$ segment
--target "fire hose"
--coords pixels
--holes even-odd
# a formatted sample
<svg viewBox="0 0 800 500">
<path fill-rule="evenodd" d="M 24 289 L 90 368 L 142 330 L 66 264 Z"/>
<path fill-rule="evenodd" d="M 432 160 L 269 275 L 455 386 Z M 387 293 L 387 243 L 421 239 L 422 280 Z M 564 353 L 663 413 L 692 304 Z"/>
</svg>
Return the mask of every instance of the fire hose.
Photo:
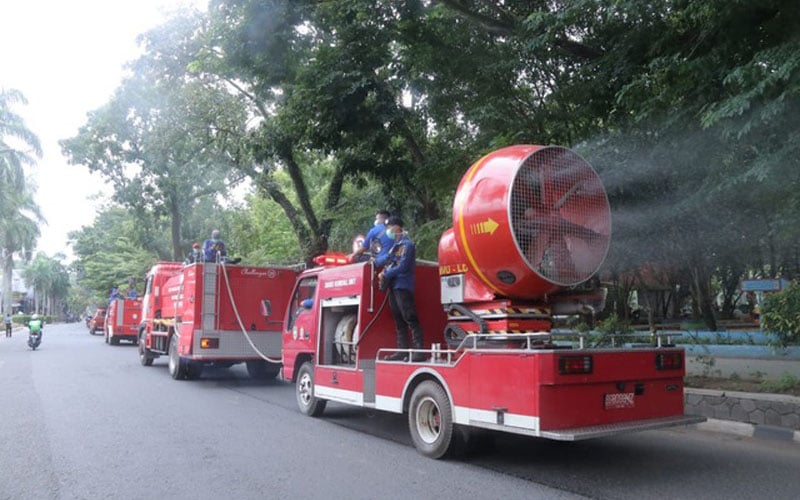
<svg viewBox="0 0 800 500">
<path fill-rule="evenodd" d="M 252 348 L 261 358 L 270 363 L 277 364 L 283 364 L 282 355 L 280 359 L 271 358 L 263 353 L 256 347 L 247 331 L 247 330 L 243 323 L 234 299 L 228 277 L 226 266 L 223 259 L 218 263 L 222 269 L 228 294 L 235 316 L 243 334 Z"/>
</svg>

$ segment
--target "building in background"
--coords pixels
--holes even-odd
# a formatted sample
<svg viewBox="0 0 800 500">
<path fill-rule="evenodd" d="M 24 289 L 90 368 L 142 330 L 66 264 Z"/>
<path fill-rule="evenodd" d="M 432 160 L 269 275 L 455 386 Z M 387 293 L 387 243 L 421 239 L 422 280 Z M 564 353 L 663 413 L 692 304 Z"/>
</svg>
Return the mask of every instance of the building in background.
<svg viewBox="0 0 800 500">
<path fill-rule="evenodd" d="M 14 269 L 12 275 L 12 290 L 11 303 L 13 313 L 21 312 L 25 313 L 31 310 L 32 307 L 34 291 L 32 287 L 26 286 L 21 270 Z M 5 302 L 6 298 L 2 296 L 3 294 L 2 287 L 0 287 L 0 312 L 5 308 Z M 3 274 L 0 270 L 0 282 L 2 284 Z"/>
</svg>

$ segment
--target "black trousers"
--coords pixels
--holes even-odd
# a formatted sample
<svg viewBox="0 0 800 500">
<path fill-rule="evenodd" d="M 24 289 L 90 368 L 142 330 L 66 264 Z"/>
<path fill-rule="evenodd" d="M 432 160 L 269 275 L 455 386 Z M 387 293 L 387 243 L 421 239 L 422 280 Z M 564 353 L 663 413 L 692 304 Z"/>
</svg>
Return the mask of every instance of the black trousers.
<svg viewBox="0 0 800 500">
<path fill-rule="evenodd" d="M 423 348 L 423 332 L 417 316 L 413 292 L 403 289 L 391 289 L 389 295 L 390 306 L 391 312 L 396 324 L 397 340 L 397 347 L 401 349 L 409 348 L 408 343 L 407 334 L 410 329 L 412 336 L 412 348 L 419 349 Z"/>
</svg>

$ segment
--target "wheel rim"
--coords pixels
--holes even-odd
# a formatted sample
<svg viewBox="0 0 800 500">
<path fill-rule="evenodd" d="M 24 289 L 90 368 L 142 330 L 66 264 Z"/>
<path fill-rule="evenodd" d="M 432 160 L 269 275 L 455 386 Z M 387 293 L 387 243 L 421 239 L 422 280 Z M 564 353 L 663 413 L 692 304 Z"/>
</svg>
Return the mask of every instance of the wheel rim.
<svg viewBox="0 0 800 500">
<path fill-rule="evenodd" d="M 145 357 L 143 337 L 139 339 L 138 346 L 138 350 L 140 358 L 141 359 L 145 359 Z"/>
<path fill-rule="evenodd" d="M 433 444 L 439 438 L 441 430 L 441 415 L 439 407 L 435 400 L 430 397 L 425 397 L 419 403 L 416 410 L 416 425 L 419 436 L 426 444 Z"/>
<path fill-rule="evenodd" d="M 313 397 L 313 381 L 311 375 L 308 373 L 303 373 L 300 378 L 298 385 L 298 394 L 301 402 L 304 406 L 308 406 L 311 402 Z"/>
</svg>

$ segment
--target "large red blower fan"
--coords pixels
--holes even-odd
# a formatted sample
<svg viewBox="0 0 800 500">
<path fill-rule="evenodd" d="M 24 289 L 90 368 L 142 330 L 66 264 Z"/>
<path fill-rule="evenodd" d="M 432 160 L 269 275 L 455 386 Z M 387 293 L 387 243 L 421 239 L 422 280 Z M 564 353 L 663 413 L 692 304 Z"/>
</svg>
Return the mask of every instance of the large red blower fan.
<svg viewBox="0 0 800 500">
<path fill-rule="evenodd" d="M 446 303 L 489 301 L 502 297 L 520 300 L 537 300 L 552 292 L 580 284 L 594 275 L 606 256 L 610 241 L 610 209 L 605 190 L 596 172 L 583 158 L 569 149 L 557 146 L 518 145 L 501 149 L 479 159 L 462 178 L 455 197 L 453 212 L 453 227 L 444 233 L 439 246 L 440 273 L 442 277 L 442 301 Z"/>
</svg>

